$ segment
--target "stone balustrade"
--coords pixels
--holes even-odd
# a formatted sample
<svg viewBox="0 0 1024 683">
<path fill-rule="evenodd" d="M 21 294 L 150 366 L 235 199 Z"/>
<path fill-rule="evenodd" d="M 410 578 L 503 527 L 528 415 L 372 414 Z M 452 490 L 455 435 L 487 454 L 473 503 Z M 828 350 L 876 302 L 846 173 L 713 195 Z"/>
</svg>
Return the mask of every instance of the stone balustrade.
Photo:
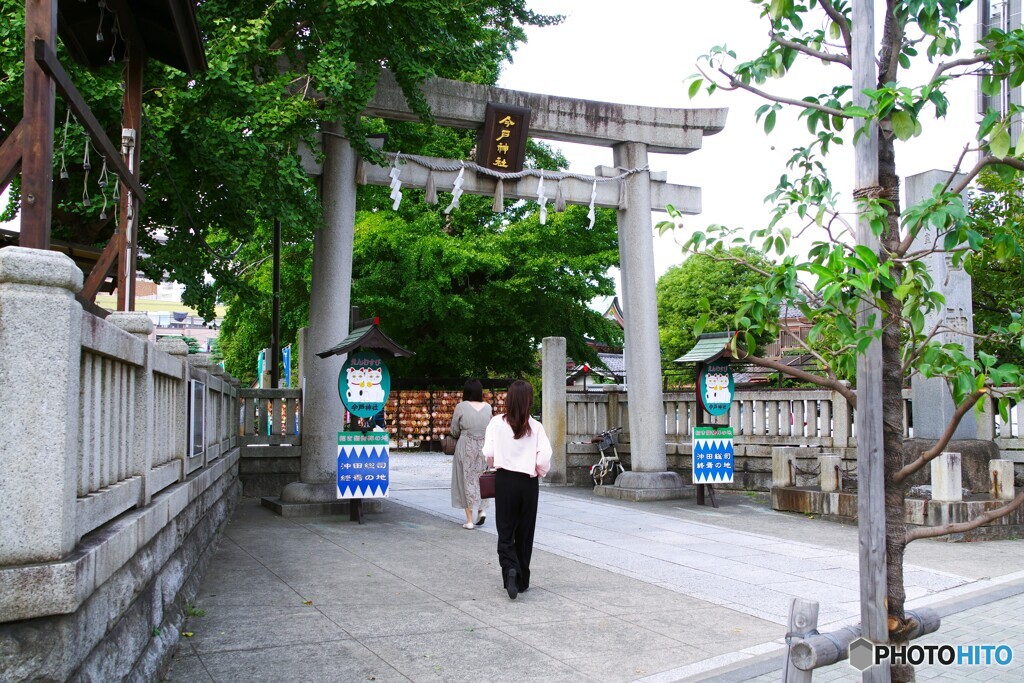
<svg viewBox="0 0 1024 683">
<path fill-rule="evenodd" d="M 115 313 L 103 320 L 83 311 L 75 296 L 82 286 L 83 274 L 68 257 L 56 252 L 9 247 L 0 250 L 0 404 L 4 425 L 0 446 L 0 640 L 0 668 L 14 680 L 120 680 L 133 671 L 142 679 L 156 680 L 175 643 L 153 633 L 175 633 L 184 619 L 183 606 L 192 597 L 211 554 L 208 550 L 238 498 L 239 383 L 211 365 L 208 357 L 188 356 L 184 343 L 149 342 L 152 324 L 143 313 Z M 119 658 L 105 657 L 109 647 L 119 648 Z"/>
</svg>

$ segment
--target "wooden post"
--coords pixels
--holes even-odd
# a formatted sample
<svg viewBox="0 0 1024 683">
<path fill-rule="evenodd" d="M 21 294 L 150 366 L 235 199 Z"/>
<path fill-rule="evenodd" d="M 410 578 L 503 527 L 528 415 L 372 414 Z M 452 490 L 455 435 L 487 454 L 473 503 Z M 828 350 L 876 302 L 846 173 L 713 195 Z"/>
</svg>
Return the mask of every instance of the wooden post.
<svg viewBox="0 0 1024 683">
<path fill-rule="evenodd" d="M 275 217 L 273 231 L 272 311 L 272 322 L 270 356 L 270 372 L 272 388 L 278 388 L 279 381 L 278 358 L 280 354 L 280 302 L 281 298 L 280 283 L 280 274 L 281 224 L 279 219 Z"/>
<path fill-rule="evenodd" d="M 23 121 L 26 127 L 22 160 L 22 196 L 20 246 L 38 249 L 49 249 L 51 232 L 53 141 L 55 101 L 55 84 L 35 60 L 35 40 L 41 40 L 52 48 L 56 47 L 57 25 L 57 0 L 26 0 Z"/>
<path fill-rule="evenodd" d="M 786 662 L 783 672 L 783 683 L 812 683 L 812 672 L 808 670 L 803 670 L 796 667 L 791 656 L 791 651 L 794 646 L 812 634 L 816 634 L 819 612 L 819 602 L 797 598 L 793 598 L 791 605 L 786 639 L 789 646 L 786 657 Z"/>
<path fill-rule="evenodd" d="M 858 356 L 857 371 L 858 532 L 861 608 L 861 619 L 864 637 L 876 643 L 888 643 L 884 479 L 884 448 L 882 428 L 882 353 L 880 339 L 875 337 L 865 354 Z M 863 91 L 876 87 L 876 70 L 874 48 L 874 2 L 870 0 L 854 0 L 852 7 L 852 56 L 853 100 L 855 105 L 870 109 L 871 103 Z M 866 126 L 865 134 L 855 135 L 855 181 L 856 191 L 878 187 L 878 126 L 869 120 L 857 119 L 855 125 L 858 130 Z M 857 243 L 879 252 L 879 242 L 872 232 L 866 214 L 860 213 L 857 219 Z M 866 327 L 872 317 L 875 330 L 879 328 L 880 310 L 863 302 L 857 312 L 857 327 Z M 888 661 L 862 672 L 862 681 L 876 683 L 890 680 L 890 669 Z"/>
<path fill-rule="evenodd" d="M 139 198 L 131 193 L 122 178 L 120 185 L 120 198 L 118 227 L 112 239 L 117 239 L 117 310 L 135 310 L 135 275 L 136 271 Z M 122 149 L 126 151 L 124 162 L 135 177 L 139 177 L 141 138 L 143 76 L 145 56 L 141 50 L 133 46 L 128 53 L 128 61 L 125 67 L 122 128 L 134 131 L 132 146 L 125 148 L 122 136 Z"/>
</svg>

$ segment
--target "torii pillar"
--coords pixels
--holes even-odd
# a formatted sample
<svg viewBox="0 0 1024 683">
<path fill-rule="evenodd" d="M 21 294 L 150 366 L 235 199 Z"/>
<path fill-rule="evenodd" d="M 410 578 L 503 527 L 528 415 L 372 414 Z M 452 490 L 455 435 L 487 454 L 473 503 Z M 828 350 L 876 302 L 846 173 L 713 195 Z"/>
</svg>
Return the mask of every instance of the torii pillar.
<svg viewBox="0 0 1024 683">
<path fill-rule="evenodd" d="M 665 183 L 666 174 L 646 170 L 648 153 L 686 154 L 701 148 L 703 136 L 719 132 L 724 126 L 727 109 L 678 109 L 615 104 L 521 92 L 436 78 L 423 85 L 423 93 L 438 125 L 471 129 L 483 126 L 487 102 L 530 108 L 530 137 L 611 147 L 616 168 L 598 167 L 595 175 L 614 178 L 627 169 L 644 169 L 625 178 L 625 201 L 621 203 L 618 182 L 598 183 L 595 206 L 618 209 L 621 278 L 625 308 L 625 340 L 631 471 L 620 475 L 608 495 L 629 500 L 648 500 L 681 497 L 691 491 L 679 474 L 668 471 L 665 444 L 665 416 L 661 386 L 660 355 L 654 273 L 652 211 L 663 211 L 669 203 L 685 214 L 695 215 L 701 211 L 700 188 Z M 302 361 L 305 386 L 301 481 L 287 485 L 282 495 L 283 503 L 326 503 L 335 500 L 336 434 L 342 427 L 337 389 L 339 356 L 325 361 L 315 357 L 319 341 L 348 328 L 354 211 L 357 176 L 363 174 L 367 184 L 389 185 L 389 169 L 365 163 L 359 175 L 349 145 L 324 141 L 324 228 L 314 244 L 310 325 Z M 385 72 L 364 115 L 396 120 L 418 121 L 393 77 Z M 452 160 L 408 157 L 401 174 L 402 188 L 424 188 L 429 170 L 415 160 L 434 166 L 451 166 Z M 539 178 L 530 176 L 503 184 L 506 199 L 535 199 Z M 591 200 L 591 182 L 568 178 L 562 182 L 566 203 L 588 205 Z M 492 195 L 496 179 L 466 170 L 462 189 L 465 193 Z M 456 172 L 433 171 L 437 191 L 451 192 Z M 305 157 L 307 171 L 320 172 L 311 156 Z M 317 280 L 323 276 L 331 282 L 329 287 Z"/>
</svg>

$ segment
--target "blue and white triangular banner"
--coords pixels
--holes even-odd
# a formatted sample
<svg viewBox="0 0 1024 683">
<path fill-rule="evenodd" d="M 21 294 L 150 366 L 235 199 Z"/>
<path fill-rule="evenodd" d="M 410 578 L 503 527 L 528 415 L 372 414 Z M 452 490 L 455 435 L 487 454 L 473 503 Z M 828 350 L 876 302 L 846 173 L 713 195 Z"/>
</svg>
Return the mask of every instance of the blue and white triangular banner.
<svg viewBox="0 0 1024 683">
<path fill-rule="evenodd" d="M 693 431 L 692 447 L 693 473 L 693 484 L 733 483 L 734 459 L 733 429 L 728 427 L 695 427 Z"/>
<path fill-rule="evenodd" d="M 390 437 L 387 432 L 340 432 L 338 437 L 337 482 L 337 498 L 342 499 L 369 498 L 387 498 L 389 486 L 389 449 Z"/>
</svg>

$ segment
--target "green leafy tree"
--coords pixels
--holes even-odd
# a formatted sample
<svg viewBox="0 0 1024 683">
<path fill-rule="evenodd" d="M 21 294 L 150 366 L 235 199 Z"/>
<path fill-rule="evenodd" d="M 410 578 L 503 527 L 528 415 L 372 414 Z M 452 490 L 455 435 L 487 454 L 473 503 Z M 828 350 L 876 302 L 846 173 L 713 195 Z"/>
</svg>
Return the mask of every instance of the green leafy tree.
<svg viewBox="0 0 1024 683">
<path fill-rule="evenodd" d="M 390 363 L 393 373 L 414 377 L 524 375 L 537 372 L 536 348 L 544 336 L 565 336 L 572 357 L 597 363 L 596 355 L 585 339 L 619 340 L 622 332 L 586 305 L 595 297 L 613 294 L 615 284 L 606 272 L 619 261 L 614 212 L 599 210 L 593 230 L 587 229 L 586 208 L 572 207 L 562 214 L 550 211 L 547 224 L 541 227 L 534 203 L 508 202 L 504 213 L 494 213 L 491 198 L 464 195 L 458 210 L 447 216 L 444 203 L 434 206 L 425 203 L 423 191 L 404 190 L 405 197 L 397 212 L 392 210 L 387 188 L 365 187 L 359 189 L 354 249 L 352 302 L 366 315 L 379 315 L 386 333 L 416 351 L 416 356 Z M 221 334 L 228 370 L 247 382 L 255 377 L 256 356 L 270 339 L 271 263 L 265 259 L 242 277 L 254 295 L 233 298 Z M 290 243 L 286 239 L 282 251 L 282 340 L 287 345 L 308 319 L 311 253 L 310 242 Z M 371 132 L 387 132 L 386 149 L 451 158 L 467 158 L 475 140 L 472 133 L 424 125 L 372 123 Z M 554 170 L 566 167 L 566 160 L 543 144 L 529 144 L 527 165 Z M 259 231 L 246 249 L 265 254 L 269 232 Z"/>
<path fill-rule="evenodd" d="M 720 249 L 689 256 L 682 264 L 670 267 L 659 279 L 656 288 L 660 340 L 663 368 L 672 373 L 679 369 L 672 362 L 691 348 L 699 335 L 705 332 L 721 332 L 735 329 L 733 321 L 736 313 L 745 303 L 745 298 L 757 284 L 763 285 L 770 274 L 764 270 L 772 266 L 760 251 L 737 249 L 727 251 Z M 759 340 L 768 342 L 776 332 L 767 326 Z"/>
<path fill-rule="evenodd" d="M 1004 338 L 990 333 L 1000 328 L 1009 312 L 1024 313 L 1024 261 L 1020 256 L 1020 245 L 1024 244 L 1024 181 L 1018 176 L 1005 180 L 996 173 L 986 172 L 980 176 L 980 184 L 970 196 L 970 219 L 975 229 L 983 237 L 981 254 L 972 271 L 972 288 L 975 332 L 983 335 L 977 347 L 979 351 L 993 355 L 1002 361 L 1024 367 L 1024 348 L 1006 342 Z"/>
<path fill-rule="evenodd" d="M 434 75 L 493 84 L 501 64 L 525 38 L 524 26 L 547 25 L 559 19 L 528 11 L 525 0 L 483 0 L 471 3 L 446 3 L 433 0 L 336 0 L 332 2 L 248 0 L 203 0 L 196 11 L 210 69 L 191 77 L 152 61 L 147 64 L 141 137 L 147 200 L 141 209 L 139 242 L 147 256 L 139 266 L 152 280 L 166 277 L 187 285 L 183 301 L 210 319 L 218 295 L 226 300 L 256 296 L 243 277 L 265 259 L 269 224 L 280 217 L 291 242 L 309 240 L 321 219 L 314 184 L 301 168 L 296 147 L 323 123 L 338 121 L 359 151 L 370 154 L 365 138 L 368 124 L 359 117 L 374 91 L 382 67 L 394 73 L 412 108 L 429 121 L 430 116 L 418 85 Z M 69 179 L 56 185 L 53 235 L 83 244 L 104 245 L 114 230 L 112 210 L 101 220 L 102 193 L 90 183 L 91 207 L 82 206 L 83 175 L 80 162 L 85 138 L 72 122 L 67 150 Z M 21 114 L 23 89 L 24 1 L 0 0 L 0 55 L 4 68 L 0 84 L 0 134 L 10 133 Z M 121 64 L 94 72 L 76 67 L 61 48 L 58 52 L 84 96 L 114 140 L 120 135 Z M 21 199 L 15 186 L 7 215 L 17 212 Z M 57 121 L 63 123 L 65 108 L 58 97 Z"/>
<path fill-rule="evenodd" d="M 907 478 L 941 453 L 963 415 L 990 396 L 1004 416 L 1010 403 L 1021 398 L 1021 368 L 982 350 L 974 360 L 965 355 L 961 344 L 939 342 L 944 326 L 926 326 L 926 315 L 944 304 L 923 259 L 941 249 L 970 272 L 984 259 L 983 236 L 968 217 L 960 194 L 982 169 L 990 166 L 1009 177 L 1024 168 L 1023 148 L 1011 148 L 1009 122 L 1022 108 L 1014 104 L 1008 114 L 987 111 L 977 130 L 979 161 L 959 179 L 952 176 L 921 204 L 900 207 L 896 158 L 899 144 L 922 131 L 926 112 L 940 118 L 946 114 L 948 85 L 958 78 L 980 76 L 981 88 L 991 94 L 1024 81 L 1024 32 L 991 31 L 972 56 L 957 56 L 967 0 L 887 0 L 873 67 L 874 88 L 866 89 L 866 105 L 853 103 L 853 35 L 852 3 L 838 0 L 754 0 L 768 27 L 768 46 L 745 62 L 725 46 L 713 48 L 700 64 L 701 73 L 690 83 L 690 92 L 740 89 L 766 100 L 756 115 L 770 133 L 779 114 L 793 109 L 808 126 L 808 144 L 795 149 L 770 199 L 775 211 L 769 224 L 742 237 L 721 225 L 689 233 L 684 247 L 698 252 L 724 244 L 754 245 L 781 256 L 764 288 L 750 294 L 734 320 L 742 334 L 735 352 L 740 358 L 790 374 L 796 373 L 757 355 L 756 335 L 770 323 L 758 312 L 783 302 L 818 318 L 810 341 L 821 335 L 828 319 L 836 325 L 838 344 L 828 356 L 818 354 L 824 375 L 801 377 L 840 392 L 856 406 L 857 394 L 839 380 L 838 367 L 850 368 L 876 337 L 881 343 L 888 625 L 891 642 L 904 643 L 913 625 L 904 611 L 903 560 L 906 545 L 916 539 L 970 530 L 1024 504 L 1024 495 L 970 522 L 908 530 L 903 519 Z M 822 159 L 852 136 L 855 119 L 878 122 L 878 188 L 869 188 L 857 205 L 881 244 L 879 252 L 855 243 L 854 231 L 842 212 L 841 195 L 830 179 Z M 938 442 L 910 463 L 904 461 L 901 389 L 912 374 L 946 379 L 957 407 L 951 424 Z M 804 60 L 826 65 L 834 78 L 819 91 L 798 98 L 774 94 L 768 81 L 787 76 Z M 987 329 L 987 338 L 1000 345 L 1021 345 L 1021 314 L 1012 310 Z M 1006 238 L 995 260 L 1004 264 L 1021 254 L 1020 243 Z M 874 306 L 877 325 L 858 326 L 856 311 L 862 303 Z M 796 254 L 791 241 L 799 233 L 814 240 L 805 258 Z M 931 63 L 922 82 L 908 80 L 914 61 Z M 893 680 L 914 680 L 912 666 L 893 666 Z M 950 150 L 950 162 L 959 168 L 967 153 L 960 147 Z M 922 246 L 914 239 L 928 228 L 940 237 Z M 1004 235 L 1005 226 L 990 224 L 995 235 Z"/>
</svg>

